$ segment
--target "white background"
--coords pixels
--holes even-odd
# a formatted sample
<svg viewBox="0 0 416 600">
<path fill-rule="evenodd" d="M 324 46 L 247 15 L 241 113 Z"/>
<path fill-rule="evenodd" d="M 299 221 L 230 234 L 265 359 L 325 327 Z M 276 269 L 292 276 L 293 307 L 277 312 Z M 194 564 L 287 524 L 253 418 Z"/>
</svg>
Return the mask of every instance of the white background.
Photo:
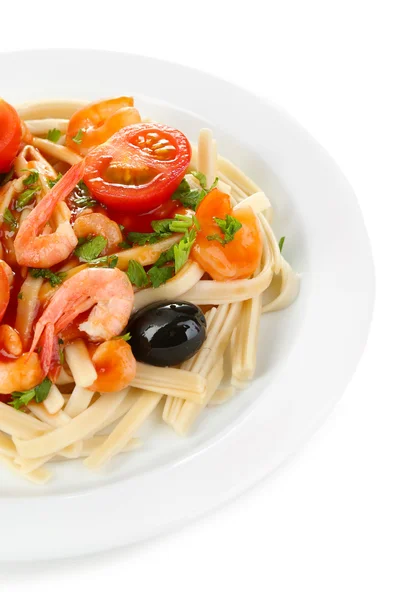
<svg viewBox="0 0 416 600">
<path fill-rule="evenodd" d="M 78 47 L 123 50 L 174 60 L 216 74 L 275 100 L 297 118 L 332 154 L 357 192 L 372 243 L 377 273 L 377 300 L 370 341 L 353 381 L 327 422 L 290 464 L 228 506 L 178 532 L 143 545 L 87 558 L 33 565 L 0 564 L 0 597 L 5 599 L 117 597 L 203 599 L 207 598 L 298 599 L 414 599 L 416 595 L 415 567 L 416 509 L 415 474 L 415 336 L 416 212 L 415 208 L 416 118 L 414 2 L 373 0 L 257 0 L 245 9 L 242 2 L 190 2 L 115 3 L 107 9 L 95 2 L 3 2 L 0 9 L 0 51 L 38 47 Z M 247 126 L 255 130 L 255 119 L 247 114 Z"/>
</svg>

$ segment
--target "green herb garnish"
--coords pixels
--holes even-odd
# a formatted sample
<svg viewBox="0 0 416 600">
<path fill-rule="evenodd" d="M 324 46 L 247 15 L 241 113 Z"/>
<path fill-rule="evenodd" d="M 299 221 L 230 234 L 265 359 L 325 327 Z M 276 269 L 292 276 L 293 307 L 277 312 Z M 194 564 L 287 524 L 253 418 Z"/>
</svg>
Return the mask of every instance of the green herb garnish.
<svg viewBox="0 0 416 600">
<path fill-rule="evenodd" d="M 95 206 L 98 202 L 92 198 L 89 190 L 85 183 L 81 180 L 74 189 L 70 197 L 70 201 L 71 201 L 79 208 L 89 208 Z"/>
<path fill-rule="evenodd" d="M 149 233 L 144 233 L 130 232 L 127 237 L 132 244 L 142 246 L 146 244 L 153 244 L 159 241 L 160 239 L 168 237 L 172 234 L 168 233 L 162 233 L 160 234 L 155 232 Z"/>
<path fill-rule="evenodd" d="M 191 174 L 199 181 L 202 188 L 206 188 L 207 186 L 206 176 L 202 173 L 198 171 L 191 171 Z"/>
<path fill-rule="evenodd" d="M 98 258 L 101 253 L 107 245 L 107 241 L 105 237 L 98 235 L 87 241 L 77 246 L 74 253 L 79 259 L 85 262 L 90 262 Z"/>
<path fill-rule="evenodd" d="M 76 143 L 77 144 L 81 144 L 83 137 L 84 133 L 82 129 L 79 129 L 77 133 L 73 138 L 72 136 L 72 141 Z"/>
<path fill-rule="evenodd" d="M 224 235 L 223 239 L 219 234 L 207 236 L 207 240 L 215 240 L 224 245 L 234 240 L 235 233 L 240 229 L 241 229 L 242 225 L 236 218 L 228 214 L 225 219 L 214 217 L 214 221 L 215 221 L 221 230 Z"/>
<path fill-rule="evenodd" d="M 48 378 L 45 378 L 39 385 L 31 389 L 24 392 L 11 392 L 12 402 L 8 403 L 17 410 L 20 410 L 23 406 L 27 406 L 30 401 L 35 400 L 36 403 L 42 403 L 47 397 L 49 393 L 52 383 Z"/>
<path fill-rule="evenodd" d="M 29 169 L 29 175 L 24 179 L 22 183 L 27 187 L 29 187 L 37 183 L 39 179 L 39 173 L 37 170 L 33 169 Z"/>
<path fill-rule="evenodd" d="M 161 267 L 153 266 L 148 272 L 149 277 L 153 288 L 157 288 L 171 278 L 174 274 L 174 267 L 165 266 Z"/>
<path fill-rule="evenodd" d="M 48 185 L 51 189 L 52 188 L 58 183 L 60 179 L 62 179 L 63 176 L 60 172 L 55 179 L 49 179 L 48 181 Z"/>
<path fill-rule="evenodd" d="M 127 274 L 132 284 L 139 288 L 144 287 L 148 285 L 148 279 L 147 274 L 143 267 L 140 263 L 135 260 L 130 260 L 128 264 Z"/>
<path fill-rule="evenodd" d="M 172 246 L 172 247 L 165 251 L 161 253 L 159 257 L 155 263 L 154 262 L 154 266 L 159 267 L 163 266 L 164 265 L 168 262 L 173 262 L 174 260 L 174 246 Z"/>
<path fill-rule="evenodd" d="M 185 235 L 178 243 L 174 245 L 173 249 L 175 266 L 175 273 L 178 273 L 187 261 L 189 257 L 190 251 L 194 242 L 196 238 L 196 232 L 193 228 L 189 233 L 185 234 Z"/>
<path fill-rule="evenodd" d="M 130 341 L 132 336 L 131 335 L 128 331 L 126 334 L 113 337 L 112 339 L 115 340 L 123 340 L 127 342 L 129 342 Z"/>
<path fill-rule="evenodd" d="M 118 247 L 121 249 L 129 249 L 133 246 L 130 243 L 124 240 L 118 244 Z"/>
<path fill-rule="evenodd" d="M 17 209 L 21 209 L 28 205 L 32 200 L 36 194 L 40 191 L 41 187 L 36 187 L 34 188 L 30 188 L 26 190 L 19 195 L 16 200 L 16 207 Z"/>
<path fill-rule="evenodd" d="M 207 193 L 204 189 L 192 189 L 186 179 L 183 179 L 177 189 L 172 196 L 172 199 L 180 201 L 184 207 L 189 208 L 196 211 L 200 203 Z"/>
<path fill-rule="evenodd" d="M 282 251 L 284 244 L 285 240 L 285 236 L 284 236 L 280 238 L 279 243 L 278 242 L 280 252 L 282 252 Z"/>
<path fill-rule="evenodd" d="M 23 300 L 24 297 L 22 292 L 19 292 L 17 296 L 17 297 L 19 300 Z"/>
<path fill-rule="evenodd" d="M 3 215 L 3 219 L 5 223 L 9 226 L 9 228 L 13 230 L 16 229 L 18 224 L 10 209 L 7 207 L 4 212 Z"/>
<path fill-rule="evenodd" d="M 103 256 L 89 262 L 90 265 L 96 265 L 111 268 L 115 268 L 117 265 L 118 261 L 118 257 L 115 255 L 110 255 L 108 256 Z"/>
<path fill-rule="evenodd" d="M 52 287 L 56 287 L 58 285 L 62 284 L 63 280 L 66 274 L 62 272 L 60 273 L 56 273 L 48 269 L 41 269 L 31 268 L 30 271 L 31 276 L 35 278 L 42 278 L 47 279 Z"/>
<path fill-rule="evenodd" d="M 59 140 L 61 136 L 61 131 L 55 128 L 52 129 L 47 132 L 47 139 L 52 142 L 56 144 Z"/>
</svg>

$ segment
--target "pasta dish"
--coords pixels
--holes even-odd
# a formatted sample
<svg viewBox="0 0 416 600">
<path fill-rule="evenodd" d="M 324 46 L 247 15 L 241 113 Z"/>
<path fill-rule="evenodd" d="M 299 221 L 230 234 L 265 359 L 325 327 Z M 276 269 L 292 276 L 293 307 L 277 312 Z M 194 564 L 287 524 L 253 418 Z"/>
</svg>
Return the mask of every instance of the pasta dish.
<svg viewBox="0 0 416 600">
<path fill-rule="evenodd" d="M 49 462 L 80 459 L 87 468 L 100 469 L 119 453 L 133 451 L 141 445 L 135 433 L 158 405 L 163 405 L 162 421 L 180 435 L 187 435 L 206 407 L 223 404 L 254 378 L 260 314 L 285 309 L 298 296 L 299 278 L 282 255 L 284 237 L 277 240 L 271 227 L 272 211 L 269 199 L 256 183 L 217 151 L 216 142 L 210 129 L 202 129 L 194 146 L 183 133 L 170 126 L 142 117 L 129 96 L 84 104 L 72 101 L 44 101 L 15 107 L 0 98 L 0 463 L 32 482 L 45 483 L 52 477 Z"/>
</svg>

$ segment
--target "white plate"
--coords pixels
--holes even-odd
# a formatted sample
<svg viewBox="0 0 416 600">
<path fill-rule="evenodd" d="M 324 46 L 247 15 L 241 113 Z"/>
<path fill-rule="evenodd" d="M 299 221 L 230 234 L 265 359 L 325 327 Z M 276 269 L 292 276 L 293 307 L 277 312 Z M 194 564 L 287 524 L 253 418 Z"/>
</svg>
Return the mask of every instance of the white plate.
<svg viewBox="0 0 416 600">
<path fill-rule="evenodd" d="M 55 480 L 44 488 L 35 487 L 0 469 L 0 495 L 1 531 L 0 560 L 49 559 L 103 550 L 147 538 L 184 523 L 236 496 L 282 463 L 313 433 L 343 392 L 356 367 L 367 338 L 374 298 L 374 275 L 369 241 L 353 191 L 329 155 L 284 111 L 227 82 L 185 67 L 138 56 L 103 52 L 54 50 L 1 54 L 2 96 L 12 103 L 48 98 L 96 98 L 132 94 L 141 112 L 181 129 L 194 141 L 201 126 L 209 126 L 214 130 L 220 152 L 245 170 L 264 189 L 276 208 L 275 229 L 278 235 L 286 235 L 285 254 L 295 269 L 302 273 L 301 293 L 295 304 L 286 311 L 263 316 L 259 348 L 258 372 L 255 381 L 226 405 L 206 411 L 194 435 L 181 440 L 159 421 L 147 425 L 140 434 L 145 443 L 141 451 L 118 457 L 104 474 L 89 473 L 79 464 L 57 464 Z"/>
</svg>

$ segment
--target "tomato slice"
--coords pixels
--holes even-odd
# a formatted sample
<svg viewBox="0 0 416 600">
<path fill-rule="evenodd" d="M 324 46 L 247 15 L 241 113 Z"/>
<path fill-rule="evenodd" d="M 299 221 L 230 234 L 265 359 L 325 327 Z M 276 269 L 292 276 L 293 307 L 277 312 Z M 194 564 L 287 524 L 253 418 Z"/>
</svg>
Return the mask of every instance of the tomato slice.
<svg viewBox="0 0 416 600">
<path fill-rule="evenodd" d="M 142 123 L 125 128 L 116 134 L 105 144 L 91 151 L 85 158 L 84 181 L 94 196 L 108 207 L 125 212 L 134 211 L 138 214 L 145 214 L 169 200 L 183 177 L 191 159 L 191 145 L 183 133 L 166 125 L 154 123 Z"/>
<path fill-rule="evenodd" d="M 134 101 L 132 97 L 121 97 L 117 98 L 105 100 L 87 105 L 73 114 L 68 125 L 66 140 L 66 145 L 72 150 L 84 156 L 93 148 L 105 142 L 115 133 L 127 126 L 141 122 L 140 112 L 134 106 Z"/>
<path fill-rule="evenodd" d="M 16 110 L 9 104 L 0 98 L 0 174 L 10 170 L 13 162 L 17 154 L 22 137 L 22 130 L 20 118 Z"/>
<path fill-rule="evenodd" d="M 195 242 L 191 251 L 191 255 L 214 280 L 225 281 L 246 278 L 252 275 L 260 264 L 263 246 L 262 238 L 257 219 L 250 206 L 232 209 L 229 196 L 215 188 L 205 197 L 197 209 L 196 216 L 200 225 L 200 230 L 197 235 Z M 234 217 L 243 225 L 234 235 L 234 239 L 223 245 L 218 238 L 223 239 L 224 235 L 214 218 L 225 219 L 228 214 Z M 217 239 L 208 239 L 212 236 Z"/>
</svg>

